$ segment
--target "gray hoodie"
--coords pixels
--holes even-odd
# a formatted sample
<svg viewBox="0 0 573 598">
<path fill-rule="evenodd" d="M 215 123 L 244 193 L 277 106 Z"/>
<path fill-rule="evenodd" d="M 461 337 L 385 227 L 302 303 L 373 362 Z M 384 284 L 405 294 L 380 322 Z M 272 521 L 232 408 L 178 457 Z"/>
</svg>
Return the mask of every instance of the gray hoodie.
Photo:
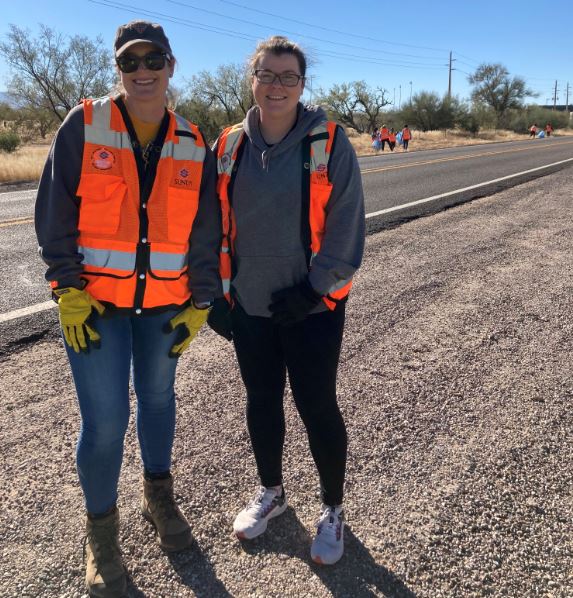
<svg viewBox="0 0 573 598">
<path fill-rule="evenodd" d="M 283 140 L 272 146 L 267 145 L 259 130 L 259 107 L 251 107 L 243 123 L 247 138 L 233 187 L 231 199 L 236 218 L 237 230 L 235 245 L 235 274 L 232 283 L 237 299 L 248 315 L 270 317 L 269 307 L 272 292 L 298 284 L 308 276 L 312 287 L 321 294 L 327 294 L 339 281 L 351 278 L 361 263 L 365 231 L 363 191 L 360 172 L 355 152 L 342 129 L 338 128 L 328 168 L 329 178 L 333 188 L 327 208 L 326 228 L 320 252 L 315 257 L 309 274 L 301 236 L 302 170 L 301 141 L 314 127 L 327 120 L 325 112 L 319 107 L 298 105 L 297 122 Z M 322 311 L 328 308 L 322 303 L 314 311 Z"/>
</svg>

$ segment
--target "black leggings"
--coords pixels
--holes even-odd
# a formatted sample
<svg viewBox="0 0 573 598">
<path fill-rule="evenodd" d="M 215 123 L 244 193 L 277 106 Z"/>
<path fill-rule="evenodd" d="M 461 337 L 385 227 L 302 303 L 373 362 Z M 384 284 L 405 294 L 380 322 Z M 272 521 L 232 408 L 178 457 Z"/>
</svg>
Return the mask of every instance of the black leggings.
<svg viewBox="0 0 573 598">
<path fill-rule="evenodd" d="M 283 401 L 287 370 L 296 407 L 307 431 L 311 452 L 319 473 L 322 499 L 326 505 L 334 506 L 342 503 L 347 451 L 347 438 L 345 425 L 337 404 L 336 389 L 336 377 L 345 317 L 343 304 L 335 312 L 329 311 L 309 316 L 302 322 L 287 328 L 275 325 L 269 318 L 249 316 L 237 303 L 232 313 L 234 342 L 241 373 L 247 392 L 247 423 L 261 484 L 267 487 L 282 484 L 282 456 L 285 433 Z"/>
</svg>

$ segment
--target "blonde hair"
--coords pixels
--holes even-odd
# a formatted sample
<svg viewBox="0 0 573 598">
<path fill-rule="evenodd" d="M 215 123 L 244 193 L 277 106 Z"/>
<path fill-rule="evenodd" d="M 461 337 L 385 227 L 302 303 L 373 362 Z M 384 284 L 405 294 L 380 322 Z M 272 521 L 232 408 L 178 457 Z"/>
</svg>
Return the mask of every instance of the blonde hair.
<svg viewBox="0 0 573 598">
<path fill-rule="evenodd" d="M 307 60 L 305 54 L 299 45 L 283 36 L 273 36 L 259 43 L 250 58 L 248 63 L 251 73 L 255 71 L 263 55 L 267 54 L 272 54 L 278 56 L 285 54 L 290 54 L 296 57 L 299 65 L 300 73 L 304 78 L 307 67 Z"/>
</svg>

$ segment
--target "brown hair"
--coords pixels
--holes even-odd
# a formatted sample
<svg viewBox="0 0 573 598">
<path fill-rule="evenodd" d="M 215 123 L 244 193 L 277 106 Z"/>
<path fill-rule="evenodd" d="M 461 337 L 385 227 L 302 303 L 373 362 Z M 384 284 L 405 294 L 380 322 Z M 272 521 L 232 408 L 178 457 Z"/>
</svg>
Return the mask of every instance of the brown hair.
<svg viewBox="0 0 573 598">
<path fill-rule="evenodd" d="M 278 56 L 285 54 L 290 54 L 296 57 L 299 65 L 300 73 L 304 78 L 306 73 L 307 63 L 306 57 L 299 45 L 282 36 L 273 36 L 259 43 L 249 60 L 249 66 L 252 72 L 256 69 L 260 60 L 264 54 L 269 53 Z"/>
</svg>

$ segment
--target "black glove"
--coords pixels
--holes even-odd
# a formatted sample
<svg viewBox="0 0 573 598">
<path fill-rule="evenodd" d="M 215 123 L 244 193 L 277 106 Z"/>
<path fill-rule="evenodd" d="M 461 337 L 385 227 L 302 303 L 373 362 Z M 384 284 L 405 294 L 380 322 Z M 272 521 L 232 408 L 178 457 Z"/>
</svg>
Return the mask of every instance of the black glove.
<svg viewBox="0 0 573 598">
<path fill-rule="evenodd" d="M 273 323 L 285 326 L 291 326 L 305 319 L 312 309 L 320 303 L 322 296 L 315 291 L 306 279 L 304 282 L 296 286 L 283 289 L 272 294 L 272 301 L 269 308 L 272 314 L 272 319 Z"/>
<path fill-rule="evenodd" d="M 227 300 L 221 297 L 214 300 L 213 305 L 209 313 L 207 320 L 208 325 L 217 333 L 229 341 L 233 340 L 231 314 L 231 307 Z"/>
</svg>

